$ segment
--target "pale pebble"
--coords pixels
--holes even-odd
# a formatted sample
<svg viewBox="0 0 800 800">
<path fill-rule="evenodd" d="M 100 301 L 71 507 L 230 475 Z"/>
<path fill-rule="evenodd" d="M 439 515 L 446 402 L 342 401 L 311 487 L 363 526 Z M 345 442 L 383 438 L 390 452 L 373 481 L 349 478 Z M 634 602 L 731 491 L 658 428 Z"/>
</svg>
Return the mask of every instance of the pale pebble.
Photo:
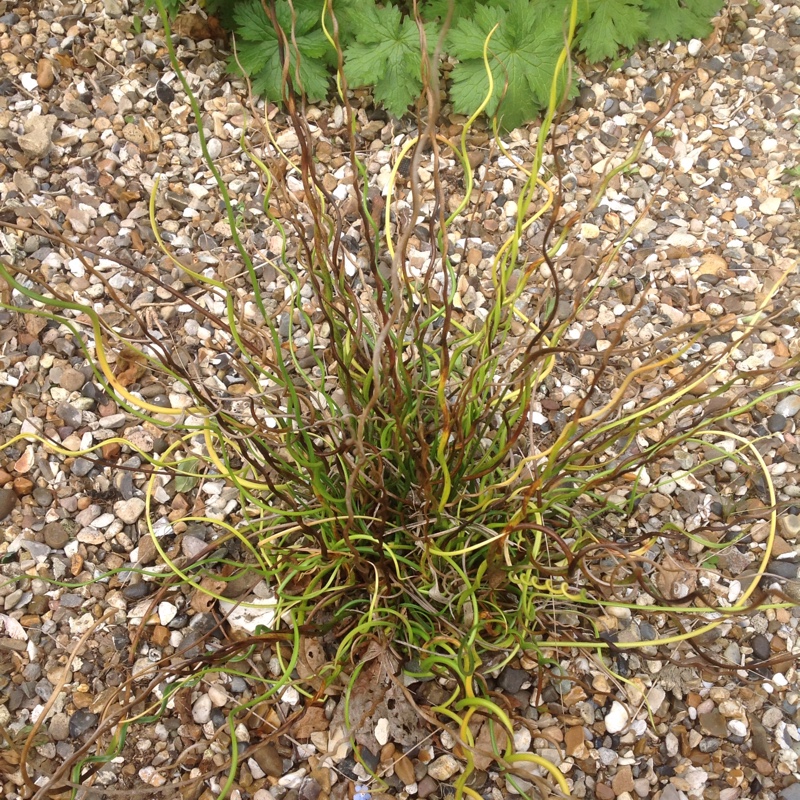
<svg viewBox="0 0 800 800">
<path fill-rule="evenodd" d="M 611 709 L 604 719 L 606 730 L 609 734 L 619 733 L 627 726 L 629 719 L 629 714 L 626 708 L 617 701 L 613 701 Z"/>
</svg>

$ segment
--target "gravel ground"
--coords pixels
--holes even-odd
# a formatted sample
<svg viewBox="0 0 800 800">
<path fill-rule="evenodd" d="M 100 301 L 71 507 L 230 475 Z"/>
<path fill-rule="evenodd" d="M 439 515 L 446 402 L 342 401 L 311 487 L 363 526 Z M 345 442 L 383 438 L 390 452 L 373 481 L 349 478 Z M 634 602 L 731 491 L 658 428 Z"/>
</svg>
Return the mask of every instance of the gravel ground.
<svg viewBox="0 0 800 800">
<path fill-rule="evenodd" d="M 647 202 L 653 203 L 594 300 L 568 334 L 592 363 L 631 308 L 647 297 L 624 331 L 627 342 L 647 342 L 675 325 L 721 318 L 721 330 L 701 347 L 726 347 L 777 277 L 798 261 L 797 166 L 800 162 L 800 6 L 766 1 L 757 6 L 733 3 L 707 41 L 640 50 L 617 73 L 582 72 L 582 92 L 556 132 L 567 168 L 565 212 L 581 208 L 595 179 L 660 109 L 678 75 L 694 69 L 635 169 L 612 181 L 606 200 L 586 219 L 562 260 L 567 288 L 578 285 Z M 0 2 L 0 210 L 3 220 L 31 228 L 28 234 L 4 233 L 5 260 L 45 269 L 61 292 L 94 305 L 112 325 L 126 323 L 109 295 L 70 254 L 36 234 L 36 221 L 47 216 L 66 236 L 101 249 L 123 251 L 140 267 L 161 263 L 145 210 L 155 173 L 163 174 L 157 217 L 173 248 L 236 285 L 238 271 L 185 97 L 169 68 L 155 16 L 145 16 L 142 35 L 134 32 L 125 0 Z M 214 612 L 188 593 L 161 599 L 129 659 L 131 645 L 155 585 L 115 577 L 87 585 L 100 572 L 156 561 L 143 526 L 142 461 L 111 442 L 102 453 L 116 468 L 19 444 L 0 451 L 0 718 L 7 746 L 0 745 L 0 778 L 6 800 L 31 796 L 17 763 L 31 723 L 41 724 L 27 760 L 40 797 L 53 796 L 47 780 L 101 729 L 116 689 L 137 673 L 139 690 L 151 665 L 208 632 Z M 575 797 L 666 800 L 760 798 L 800 800 L 800 688 L 797 684 L 798 609 L 774 608 L 727 620 L 703 646 L 716 668 L 682 645 L 665 659 L 662 652 L 619 652 L 613 677 L 589 651 L 559 653 L 565 673 L 538 692 L 534 664 L 519 660 L 497 676 L 495 685 L 521 717 L 514 745 L 550 758 L 567 774 Z M 0 311 L 0 441 L 38 428 L 69 450 L 124 434 L 149 453 L 164 446 L 161 429 L 121 412 L 101 389 L 71 335 L 39 318 Z M 169 790 L 186 798 L 214 798 L 219 779 L 202 786 L 188 780 L 225 764 L 230 745 L 224 713 L 253 694 L 249 680 L 210 675 L 195 688 L 182 690 L 161 721 L 133 726 L 121 757 L 100 768 L 90 781 L 101 792 Z M 247 751 L 232 796 L 243 800 L 346 799 L 360 773 L 341 735 L 341 707 L 333 697 L 274 742 L 264 734 L 302 704 L 297 692 L 287 692 L 272 717 L 249 716 L 235 731 Z M 700 575 L 714 592 L 734 603 L 764 548 L 766 530 L 752 480 L 732 458 L 715 471 L 688 474 L 704 453 L 688 446 L 651 470 L 658 487 L 637 510 L 637 524 L 654 531 L 670 518 L 690 529 L 723 517 L 732 497 L 755 512 L 740 543 L 719 552 L 717 576 Z M 180 19 L 184 64 L 213 135 L 208 145 L 248 223 L 253 252 L 279 251 L 261 212 L 261 184 L 237 144 L 248 93 L 225 73 L 223 56 L 200 15 Z M 779 494 L 781 518 L 769 573 L 787 597 L 800 600 L 800 439 L 800 395 L 762 401 L 730 430 L 756 438 Z M 445 797 L 460 766 L 447 735 L 434 735 L 407 705 L 391 702 L 366 716 L 357 737 L 399 797 Z M 482 316 L 491 289 L 486 270 L 514 214 L 522 172 L 476 128 L 469 143 L 482 187 L 473 216 L 455 225 L 455 252 L 469 265 L 459 294 L 465 326 Z M 111 270 L 110 285 L 155 327 L 172 332 L 206 378 L 226 379 L 213 360 L 225 346 L 195 313 L 145 277 Z M 740 370 L 779 365 L 800 352 L 796 271 L 779 291 L 771 324 L 730 351 Z M 195 500 L 166 483 L 156 496 L 164 523 L 174 522 L 173 552 L 189 556 L 205 546 L 210 530 L 179 521 L 192 508 L 223 520 L 236 512 L 235 499 L 220 485 Z M 326 186 L 352 211 L 339 107 L 311 109 Z M 364 148 L 375 187 L 385 189 L 392 159 L 412 131 L 402 123 L 362 110 Z M 653 640 L 670 627 L 667 617 L 611 609 L 600 622 L 618 641 Z M 572 405 L 583 375 L 563 373 L 537 410 L 543 427 Z M 512 790 L 484 763 L 471 784 L 486 798 L 503 798 Z M 512 156 L 529 164 L 536 129 L 521 129 L 504 139 Z M 288 333 L 281 280 L 265 266 L 266 298 Z M 675 556 L 675 584 L 688 583 L 703 549 L 690 546 Z M 171 386 L 136 381 L 144 397 L 181 401 Z M 428 246 L 422 233 L 411 241 L 410 262 L 424 264 Z M 251 660 L 253 674 L 271 667 L 269 650 Z M 660 394 L 666 376 L 654 376 L 642 391 Z M 57 588 L 42 577 L 87 584 L 77 588 Z M 280 143 L 291 149 L 293 133 L 284 131 Z"/>
</svg>

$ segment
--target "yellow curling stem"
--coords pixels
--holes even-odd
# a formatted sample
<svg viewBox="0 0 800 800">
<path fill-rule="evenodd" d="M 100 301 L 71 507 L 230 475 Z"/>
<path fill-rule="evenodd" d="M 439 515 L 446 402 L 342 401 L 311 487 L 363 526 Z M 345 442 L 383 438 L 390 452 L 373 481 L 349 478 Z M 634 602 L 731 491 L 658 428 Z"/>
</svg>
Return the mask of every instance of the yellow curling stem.
<svg viewBox="0 0 800 800">
<path fill-rule="evenodd" d="M 229 601 L 229 599 L 202 586 L 171 560 L 160 544 L 153 528 L 151 514 L 151 502 L 156 480 L 158 475 L 154 472 L 149 478 L 145 495 L 145 516 L 147 529 L 157 551 L 168 568 L 189 586 L 218 601 Z M 237 538 L 248 551 L 253 555 L 262 571 L 266 573 L 268 568 L 257 549 L 243 534 L 227 522 L 203 516 L 188 516 L 180 518 L 184 521 L 202 522 L 214 526 L 218 526 L 228 531 L 229 536 Z M 165 457 L 175 450 L 180 448 L 195 434 L 190 432 L 168 447 L 164 454 Z M 244 607 L 263 608 L 262 604 L 242 603 L 238 604 Z M 229 537 L 226 536 L 217 541 L 222 541 Z"/>
<path fill-rule="evenodd" d="M 748 600 L 758 586 L 766 570 L 772 554 L 777 528 L 777 514 L 776 510 L 777 498 L 773 482 L 765 461 L 754 444 L 738 434 L 720 430 L 711 430 L 703 433 L 737 440 L 745 447 L 749 448 L 763 474 L 768 491 L 769 503 L 771 507 L 769 532 L 763 557 L 751 584 L 742 594 L 737 605 L 718 609 L 708 609 L 712 613 L 721 613 L 720 618 L 712 621 L 694 630 L 644 642 L 617 642 L 614 646 L 618 649 L 632 649 L 645 646 L 649 647 L 666 645 L 688 640 L 713 630 L 724 622 L 733 614 L 746 612 L 749 608 Z M 538 646 L 555 648 L 588 647 L 607 648 L 607 644 L 603 642 L 540 642 Z M 636 607 L 646 611 L 648 607 Z"/>
<path fill-rule="evenodd" d="M 37 441 L 44 445 L 46 450 L 68 457 L 81 456 L 98 451 L 107 444 L 116 443 L 130 448 L 154 466 L 163 468 L 177 465 L 180 462 L 166 462 L 160 459 L 155 459 L 147 453 L 126 439 L 119 437 L 112 437 L 85 448 L 73 450 L 66 449 L 56 444 L 36 433 L 31 432 L 16 435 L 0 446 L 1 451 L 19 441 L 24 440 L 28 441 L 32 440 Z M 191 475 L 187 471 L 180 474 Z"/>
<path fill-rule="evenodd" d="M 203 431 L 207 451 L 209 457 L 221 474 L 235 481 L 242 487 L 248 489 L 262 491 L 271 491 L 271 487 L 267 483 L 253 481 L 235 474 L 223 462 L 216 450 L 212 437 L 212 432 L 210 428 L 206 427 Z"/>
</svg>

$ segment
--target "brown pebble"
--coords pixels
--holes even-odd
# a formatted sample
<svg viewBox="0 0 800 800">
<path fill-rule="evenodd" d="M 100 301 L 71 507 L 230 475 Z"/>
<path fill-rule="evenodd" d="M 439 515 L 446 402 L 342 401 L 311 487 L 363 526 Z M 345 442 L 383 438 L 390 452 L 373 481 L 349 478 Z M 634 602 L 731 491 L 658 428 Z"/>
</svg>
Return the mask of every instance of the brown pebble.
<svg viewBox="0 0 800 800">
<path fill-rule="evenodd" d="M 256 750 L 252 757 L 264 773 L 269 776 L 279 778 L 284 774 L 283 764 L 283 760 L 273 745 L 268 743 Z"/>
<path fill-rule="evenodd" d="M 62 372 L 59 382 L 60 387 L 68 391 L 78 391 L 84 386 L 86 379 L 83 373 L 71 367 L 67 367 Z"/>
<path fill-rule="evenodd" d="M 565 736 L 565 745 L 567 756 L 575 756 L 580 753 L 579 757 L 585 757 L 585 733 L 582 726 L 574 726 L 567 730 Z"/>
<path fill-rule="evenodd" d="M 402 782 L 405 787 L 416 782 L 416 778 L 414 769 L 410 759 L 403 754 L 396 762 L 394 766 L 395 772 Z"/>
<path fill-rule="evenodd" d="M 85 692 L 74 692 L 72 695 L 72 701 L 76 709 L 84 709 L 89 708 L 92 704 L 94 699 L 91 693 Z"/>
<path fill-rule="evenodd" d="M 170 638 L 170 632 L 164 625 L 156 625 L 153 629 L 151 640 L 157 647 L 164 647 L 169 644 Z"/>
<path fill-rule="evenodd" d="M 17 502 L 17 495 L 10 489 L 4 488 L 0 490 L 0 519 L 4 519 L 10 515 Z"/>
<path fill-rule="evenodd" d="M 478 150 L 471 150 L 467 155 L 467 159 L 472 169 L 475 169 L 483 163 L 485 159 L 485 153 Z"/>
<path fill-rule="evenodd" d="M 52 64 L 49 59 L 44 58 L 40 58 L 37 65 L 37 84 L 41 89 L 46 90 L 52 87 L 55 81 L 55 76 Z"/>
<path fill-rule="evenodd" d="M 773 774 L 773 768 L 771 763 L 766 759 L 762 758 L 758 758 L 755 763 L 755 767 L 758 772 L 763 776 L 769 776 Z"/>
<path fill-rule="evenodd" d="M 121 447 L 119 443 L 115 442 L 111 442 L 103 445 L 101 449 L 102 451 L 102 457 L 107 460 L 113 460 L 117 459 L 121 452 Z"/>
<path fill-rule="evenodd" d="M 634 783 L 631 766 L 624 766 L 619 768 L 612 780 L 612 786 L 614 793 L 617 797 L 626 792 L 630 793 L 634 791 Z"/>
<path fill-rule="evenodd" d="M 45 542 L 49 547 L 58 550 L 63 549 L 69 540 L 69 536 L 61 522 L 52 522 L 45 525 L 43 531 Z"/>
<path fill-rule="evenodd" d="M 6 471 L 0 468 L 0 486 L 4 486 L 12 481 L 13 477 Z"/>
<path fill-rule="evenodd" d="M 595 797 L 599 800 L 615 800 L 616 796 L 614 790 L 609 786 L 603 783 L 597 783 L 595 787 Z"/>
<path fill-rule="evenodd" d="M 113 415 L 118 412 L 118 408 L 115 402 L 111 401 L 107 401 L 109 402 L 98 404 L 97 411 L 100 417 L 105 417 Z"/>
<path fill-rule="evenodd" d="M 483 259 L 483 255 L 481 250 L 473 248 L 468 251 L 466 255 L 466 260 L 468 264 L 475 266 L 479 265 Z"/>
<path fill-rule="evenodd" d="M 417 793 L 418 797 L 425 798 L 436 793 L 438 789 L 438 782 L 430 776 L 426 776 L 421 780 L 419 781 Z"/>
<path fill-rule="evenodd" d="M 389 742 L 381 748 L 380 755 L 380 762 L 384 763 L 392 759 L 395 753 L 396 748 L 393 742 Z"/>
<path fill-rule="evenodd" d="M 35 485 L 32 480 L 24 477 L 19 477 L 13 480 L 13 489 L 19 497 L 30 495 L 33 490 Z"/>
</svg>

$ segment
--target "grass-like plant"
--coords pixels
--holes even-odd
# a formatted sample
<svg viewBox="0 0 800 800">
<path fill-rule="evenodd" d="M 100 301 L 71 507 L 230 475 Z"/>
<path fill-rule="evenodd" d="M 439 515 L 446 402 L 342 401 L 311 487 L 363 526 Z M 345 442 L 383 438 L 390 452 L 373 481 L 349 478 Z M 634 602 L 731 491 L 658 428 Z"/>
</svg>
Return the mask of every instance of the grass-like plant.
<svg viewBox="0 0 800 800">
<path fill-rule="evenodd" d="M 636 225 L 624 232 L 581 285 L 570 285 L 559 260 L 578 223 L 597 206 L 612 178 L 631 167 L 677 98 L 679 80 L 661 112 L 598 182 L 580 214 L 563 214 L 559 157 L 546 147 L 560 104 L 577 15 L 575 1 L 564 21 L 564 45 L 551 84 L 549 102 L 528 162 L 518 162 L 517 214 L 491 264 L 491 294 L 470 314 L 461 301 L 467 273 L 461 247 L 479 189 L 466 145 L 475 120 L 494 93 L 488 34 L 483 49 L 490 89 L 455 141 L 438 132 L 438 85 L 426 81 L 427 109 L 414 136 L 397 152 L 382 209 L 371 188 L 340 56 L 338 78 L 355 203 L 351 217 L 325 186 L 315 156 L 318 138 L 293 87 L 298 52 L 292 38 L 279 33 L 288 125 L 297 138 L 296 151 L 283 150 L 268 120 L 258 123 L 266 143 L 257 150 L 243 133 L 241 146 L 264 180 L 264 214 L 284 246 L 274 259 L 248 249 L 243 220 L 207 147 L 198 105 L 183 74 L 161 9 L 170 56 L 199 124 L 200 145 L 224 204 L 240 275 L 226 280 L 174 253 L 155 219 L 160 187 L 153 183 L 150 207 L 153 232 L 169 264 L 140 271 L 118 255 L 98 251 L 46 230 L 40 234 L 71 249 L 93 283 L 101 283 L 126 315 L 123 325 L 111 325 L 90 306 L 62 295 L 52 274 L 1 263 L 0 273 L 13 294 L 4 307 L 44 318 L 80 341 L 99 381 L 124 409 L 161 429 L 169 446 L 157 455 L 122 437 L 109 439 L 147 461 L 146 526 L 162 565 L 156 570 L 128 564 L 122 570 L 161 582 L 142 619 L 165 597 L 192 591 L 219 611 L 221 626 L 197 653 L 178 650 L 128 680 L 88 741 L 42 785 L 34 785 L 26 759 L 46 714 L 31 729 L 20 760 L 23 779 L 36 799 L 59 786 L 80 786 L 123 748 L 131 725 L 153 722 L 210 673 L 246 676 L 252 687 L 228 713 L 231 763 L 203 772 L 222 799 L 237 780 L 236 726 L 244 719 L 278 720 L 267 711 L 291 688 L 301 694 L 300 711 L 270 730 L 277 737 L 307 709 L 332 694 L 350 697 L 376 676 L 375 664 L 429 724 L 448 730 L 465 767 L 452 784 L 457 798 L 480 796 L 468 785 L 476 754 L 487 755 L 475 732 L 484 719 L 494 768 L 522 793 L 569 793 L 569 781 L 556 766 L 534 753 L 515 753 L 513 713 L 491 689 L 490 678 L 521 656 L 540 666 L 540 690 L 561 648 L 587 648 L 613 672 L 609 654 L 645 645 L 659 653 L 712 629 L 763 598 L 758 588 L 770 555 L 778 508 L 770 473 L 754 441 L 730 430 L 729 423 L 770 397 L 799 388 L 786 378 L 794 363 L 744 374 L 733 367 L 732 351 L 768 321 L 783 278 L 773 284 L 725 347 L 703 348 L 714 322 L 674 327 L 644 343 L 626 341 L 627 328 L 650 299 L 645 289 L 601 350 L 578 349 L 573 335 L 585 311 L 607 283 Z M 692 543 L 709 552 L 729 545 L 707 514 L 690 531 L 644 524 L 636 509 L 673 474 L 660 475 L 661 465 L 679 446 L 702 455 L 681 477 L 718 490 L 716 465 L 733 458 L 759 487 L 770 530 L 761 564 L 733 603 L 699 587 L 679 599 L 664 590 L 676 571 L 674 556 Z M 202 358 L 189 358 L 108 284 L 101 258 L 189 306 L 206 331 Z M 217 535 L 191 559 L 173 549 L 163 484 L 170 478 L 185 494 L 210 481 L 224 483 L 235 510 L 171 520 L 212 526 Z M 614 606 L 667 614 L 659 640 L 616 642 L 598 622 L 599 612 Z M 22 433 L 1 445 L 5 451 L 31 440 L 60 455 L 98 457 L 101 445 L 71 452 L 41 435 Z M 569 395 L 565 419 L 541 423 L 540 400 L 555 394 Z M 254 620 L 250 636 L 224 636 L 224 617 L 249 609 Z M 422 225 L 431 246 L 423 265 L 412 266 L 410 242 Z M 225 587 L 248 580 L 269 590 L 231 602 Z M 275 660 L 279 674 L 255 675 L 243 665 L 254 654 Z M 413 688 L 434 679 L 445 688 L 443 698 L 428 704 Z M 155 402 L 144 389 L 156 380 L 170 384 L 174 402 Z M 425 42 L 421 25 L 423 74 L 436 75 L 431 65 L 440 42 Z M 460 169 L 464 186 L 456 197 L 444 177 L 444 165 Z M 261 275 L 268 260 L 277 272 L 278 302 Z M 419 175 L 424 158 L 433 184 L 426 196 Z M 324 30 L 332 46 L 341 54 L 335 23 Z M 408 198 L 399 198 L 398 174 L 408 174 Z M 642 390 L 657 377 L 664 378 L 660 393 Z M 564 387 L 564 372 L 580 378 L 580 386 Z M 536 230 L 545 235 L 538 251 L 532 243 Z M 360 721 L 345 717 L 353 736 Z"/>
</svg>

